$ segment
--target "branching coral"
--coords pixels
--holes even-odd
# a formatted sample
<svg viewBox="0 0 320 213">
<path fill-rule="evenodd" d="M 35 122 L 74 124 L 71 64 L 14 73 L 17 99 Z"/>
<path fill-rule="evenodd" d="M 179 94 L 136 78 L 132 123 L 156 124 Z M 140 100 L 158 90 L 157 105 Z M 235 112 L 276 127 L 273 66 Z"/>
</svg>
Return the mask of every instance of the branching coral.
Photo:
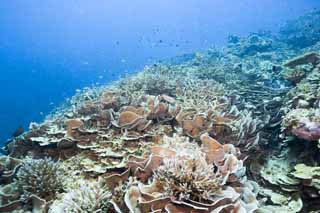
<svg viewBox="0 0 320 213">
<path fill-rule="evenodd" d="M 24 159 L 23 163 L 16 176 L 15 182 L 18 188 L 25 196 L 29 196 L 32 194 L 36 195 L 47 200 L 51 200 L 51 199 L 55 198 L 56 194 L 62 192 L 63 190 L 66 179 L 65 174 L 61 167 L 59 163 L 55 162 L 48 158 L 40 159 L 33 159 L 28 157 Z"/>
<path fill-rule="evenodd" d="M 178 102 L 184 110 L 194 109 L 200 112 L 205 112 L 209 110 L 209 109 L 214 110 L 221 110 L 225 104 L 225 100 L 223 97 L 224 93 L 224 89 L 222 85 L 213 80 L 204 80 L 187 78 L 181 87 L 178 88 L 177 93 L 177 100 Z"/>
<path fill-rule="evenodd" d="M 111 207 L 110 201 L 112 196 L 110 192 L 100 183 L 90 183 L 86 181 L 82 180 L 83 181 L 78 181 L 78 186 L 74 188 L 63 194 L 60 199 L 54 201 L 54 203 L 50 207 L 49 213 L 53 213 L 60 212 L 72 213 L 83 212 L 81 213 L 104 212 L 108 212 Z"/>
<path fill-rule="evenodd" d="M 151 155 L 144 165 L 135 161 L 130 164 L 136 175 L 141 181 L 149 179 L 150 185 L 140 184 L 137 189 L 137 195 L 140 205 L 136 204 L 136 208 L 141 208 L 145 211 L 156 210 L 160 208 L 165 209 L 169 212 L 171 208 L 185 209 L 185 211 L 211 211 L 222 212 L 228 210 L 233 210 L 240 209 L 244 211 L 250 206 L 251 210 L 257 209 L 257 202 L 253 193 L 241 183 L 240 179 L 243 175 L 243 168 L 242 161 L 237 159 L 238 150 L 231 145 L 222 145 L 207 135 L 201 137 L 204 144 L 204 153 L 196 144 L 187 143 L 177 144 L 170 148 L 165 145 L 161 147 L 153 147 Z M 233 188 L 230 183 L 238 183 Z"/>
<path fill-rule="evenodd" d="M 219 184 L 222 182 L 222 178 L 214 173 L 214 167 L 206 162 L 205 154 L 197 151 L 191 156 L 184 156 L 166 159 L 163 160 L 163 164 L 155 170 L 154 175 L 155 182 L 163 187 L 163 196 L 174 197 L 179 200 L 183 200 L 190 199 L 195 201 L 202 202 L 208 200 L 212 197 L 217 194 L 220 188 Z"/>
<path fill-rule="evenodd" d="M 132 77 L 126 78 L 119 82 L 120 89 L 124 92 L 124 96 L 128 97 L 130 101 L 130 104 L 134 104 L 136 100 L 139 96 L 144 95 L 160 95 L 165 94 L 171 96 L 175 96 L 176 90 L 178 83 L 178 79 L 168 74 L 162 74 L 165 72 L 166 68 L 162 66 L 157 67 L 156 65 L 152 67 L 148 67 L 142 72 Z"/>
</svg>

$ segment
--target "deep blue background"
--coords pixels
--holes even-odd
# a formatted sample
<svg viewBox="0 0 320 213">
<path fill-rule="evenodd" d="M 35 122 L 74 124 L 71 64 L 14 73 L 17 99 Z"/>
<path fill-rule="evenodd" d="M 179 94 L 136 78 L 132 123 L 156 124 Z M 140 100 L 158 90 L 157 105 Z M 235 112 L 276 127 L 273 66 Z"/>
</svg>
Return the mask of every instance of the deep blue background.
<svg viewBox="0 0 320 213">
<path fill-rule="evenodd" d="M 228 34 L 244 35 L 262 29 L 275 31 L 285 20 L 293 18 L 320 6 L 320 0 L 188 0 L 59 0 L 1 0 L 0 5 L 0 75 L 0 140 L 4 140 L 20 125 L 27 126 L 30 121 L 41 121 L 43 116 L 68 97 L 74 94 L 75 89 L 98 83 L 105 83 L 118 78 L 125 73 L 141 69 L 144 65 L 156 60 L 170 57 L 176 55 L 206 48 L 212 45 L 223 45 Z"/>
</svg>

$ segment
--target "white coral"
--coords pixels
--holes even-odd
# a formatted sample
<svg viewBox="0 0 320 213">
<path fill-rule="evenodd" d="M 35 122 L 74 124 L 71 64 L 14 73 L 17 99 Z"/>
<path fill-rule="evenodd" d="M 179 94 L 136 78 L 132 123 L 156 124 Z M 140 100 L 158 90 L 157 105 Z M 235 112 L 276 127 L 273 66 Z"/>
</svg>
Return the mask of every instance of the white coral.
<svg viewBox="0 0 320 213">
<path fill-rule="evenodd" d="M 112 196 L 110 192 L 102 187 L 100 183 L 91 183 L 87 181 L 81 180 L 78 187 L 70 190 L 66 193 L 62 195 L 60 199 L 55 201 L 51 206 L 48 213 L 66 212 L 64 213 L 86 213 L 101 212 L 109 208 L 109 202 Z"/>
</svg>

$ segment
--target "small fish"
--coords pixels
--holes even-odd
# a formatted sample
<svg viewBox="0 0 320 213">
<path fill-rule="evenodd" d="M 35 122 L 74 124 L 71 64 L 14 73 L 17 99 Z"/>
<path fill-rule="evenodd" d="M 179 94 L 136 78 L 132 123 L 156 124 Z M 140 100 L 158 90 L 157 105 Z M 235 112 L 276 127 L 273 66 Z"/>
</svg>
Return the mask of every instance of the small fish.
<svg viewBox="0 0 320 213">
<path fill-rule="evenodd" d="M 15 131 L 14 131 L 12 135 L 13 137 L 17 137 L 23 134 L 24 132 L 24 128 L 22 127 L 17 128 Z"/>
<path fill-rule="evenodd" d="M 213 124 L 210 130 L 210 133 L 216 137 L 224 137 L 228 136 L 232 134 L 232 128 L 225 124 Z"/>
</svg>

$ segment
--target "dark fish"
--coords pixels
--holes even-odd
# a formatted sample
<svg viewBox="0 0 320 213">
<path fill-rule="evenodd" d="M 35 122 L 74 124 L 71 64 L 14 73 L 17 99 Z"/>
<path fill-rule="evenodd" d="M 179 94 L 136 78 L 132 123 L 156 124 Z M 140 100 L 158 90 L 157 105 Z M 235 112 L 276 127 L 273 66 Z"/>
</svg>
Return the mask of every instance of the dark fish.
<svg viewBox="0 0 320 213">
<path fill-rule="evenodd" d="M 15 131 L 14 131 L 12 135 L 13 137 L 17 137 L 23 134 L 24 132 L 24 128 L 22 127 L 17 128 Z"/>
<path fill-rule="evenodd" d="M 231 127 L 226 124 L 213 124 L 209 131 L 211 135 L 215 136 L 216 137 L 226 137 L 231 135 L 232 134 L 232 130 Z"/>
</svg>

